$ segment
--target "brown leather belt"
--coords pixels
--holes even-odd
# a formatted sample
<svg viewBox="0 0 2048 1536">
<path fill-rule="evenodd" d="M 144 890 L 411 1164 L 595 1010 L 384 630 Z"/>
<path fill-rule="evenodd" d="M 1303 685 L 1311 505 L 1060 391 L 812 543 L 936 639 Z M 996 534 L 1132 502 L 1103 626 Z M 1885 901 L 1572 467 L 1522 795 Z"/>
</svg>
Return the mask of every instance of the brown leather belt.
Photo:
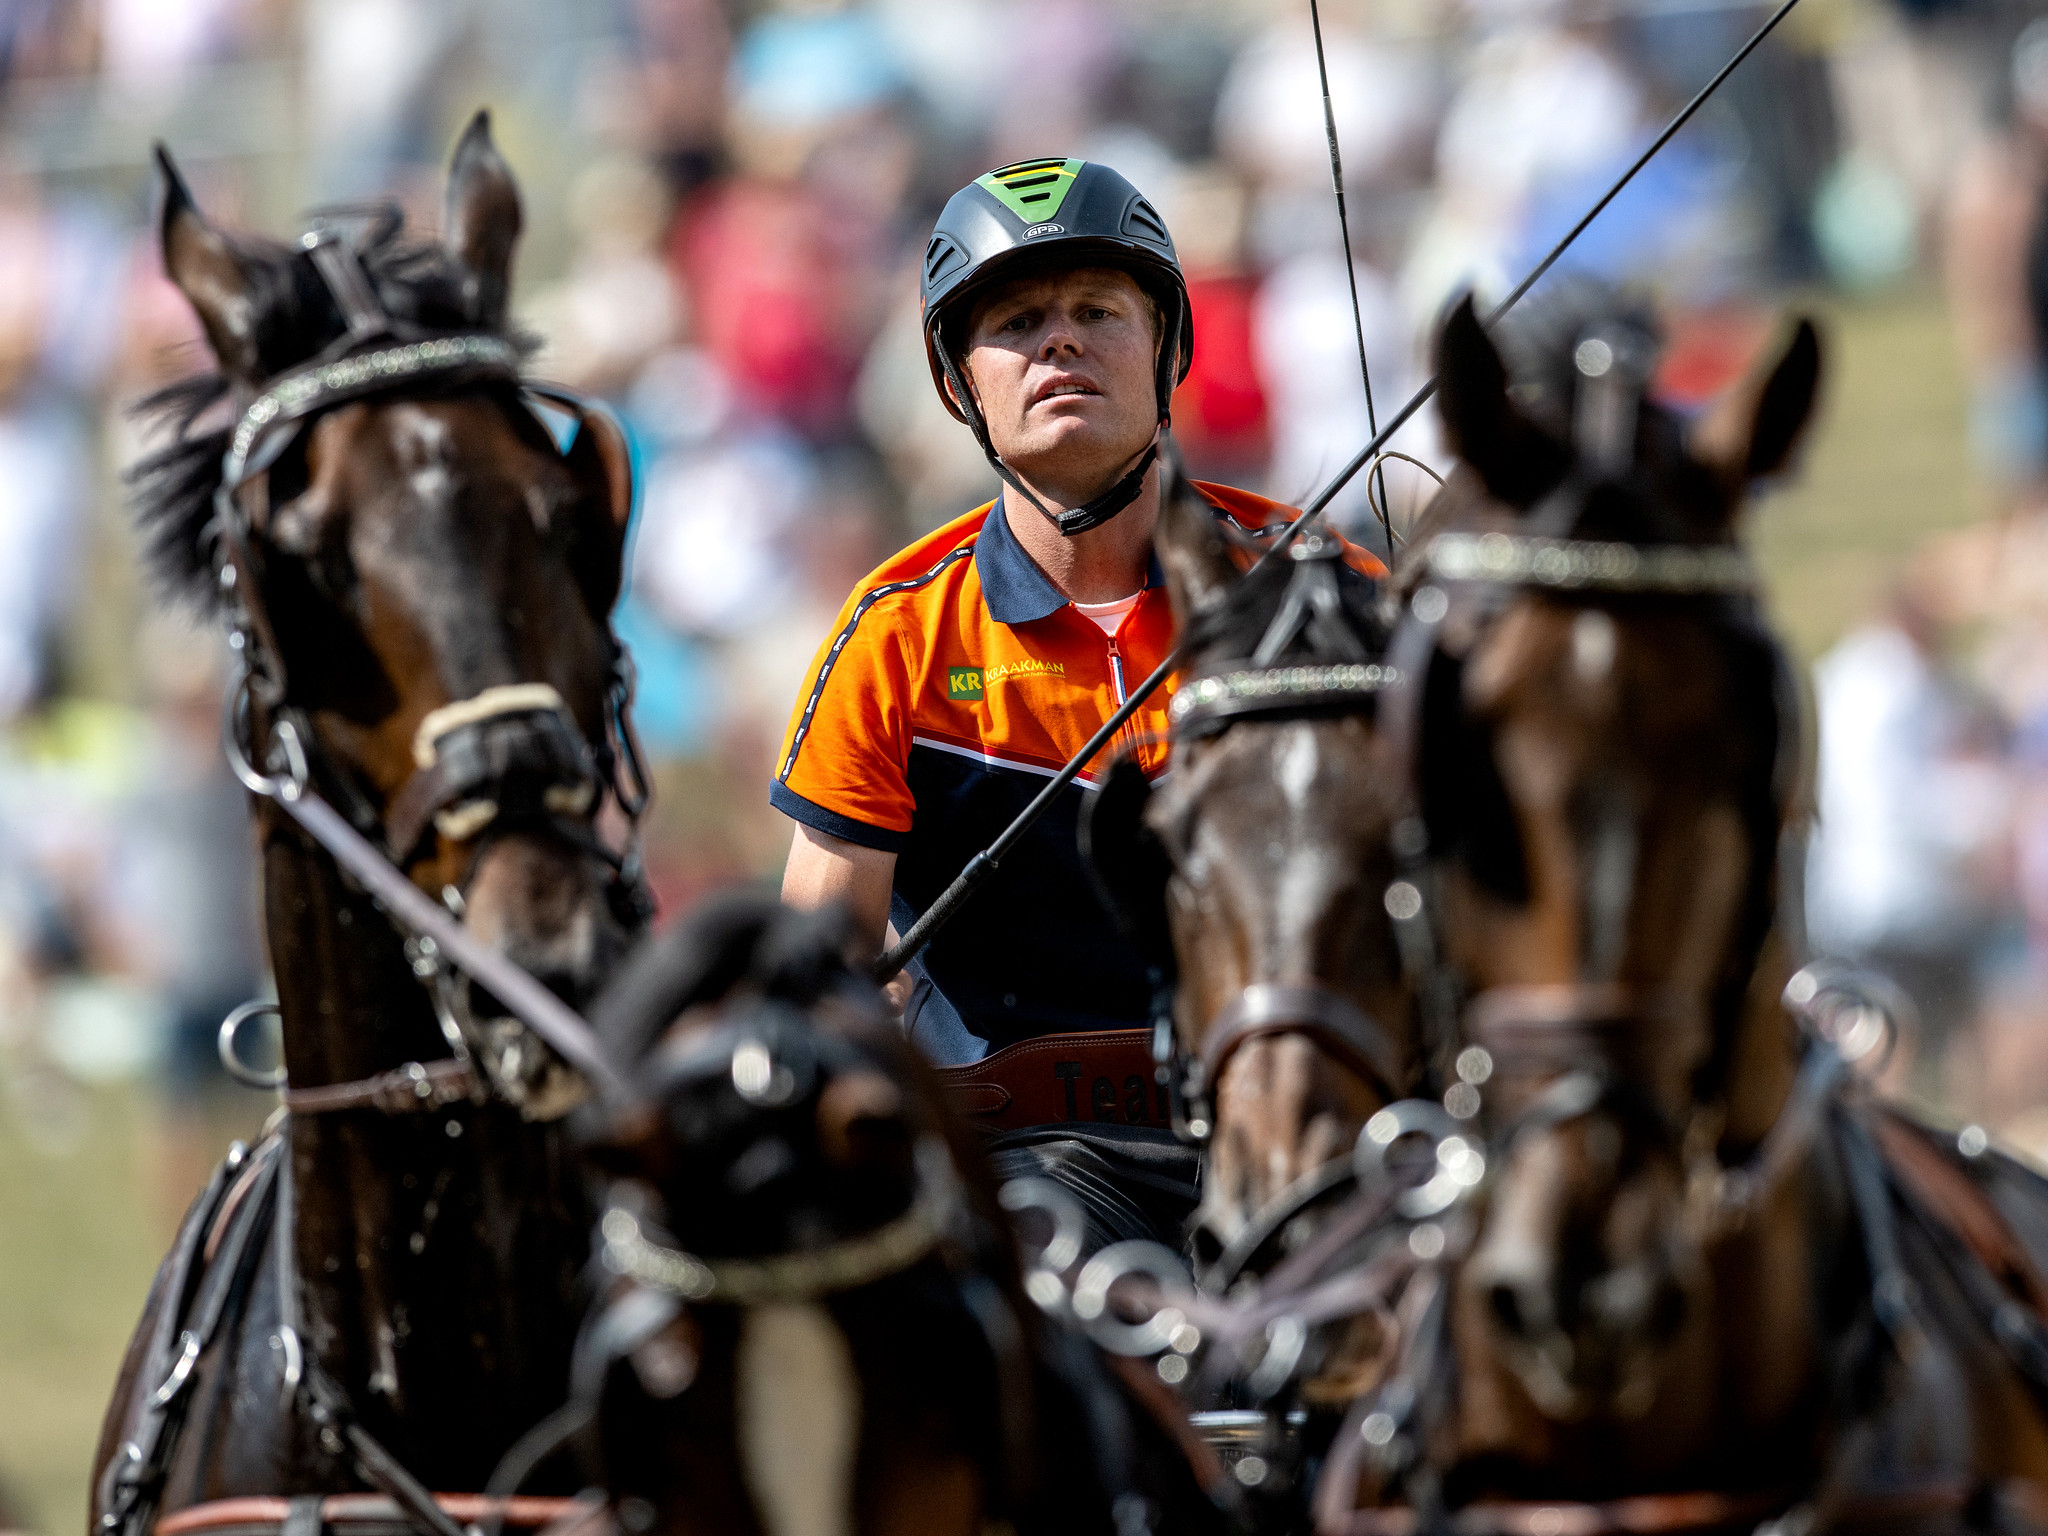
<svg viewBox="0 0 2048 1536">
<path fill-rule="evenodd" d="M 996 1132 L 1057 1124 L 1113 1124 L 1171 1128 L 1167 1089 L 1155 1081 L 1151 1030 L 1139 1029 L 1052 1034 L 1020 1042 L 972 1064 L 937 1068 L 955 1103 L 976 1125 Z"/>
</svg>

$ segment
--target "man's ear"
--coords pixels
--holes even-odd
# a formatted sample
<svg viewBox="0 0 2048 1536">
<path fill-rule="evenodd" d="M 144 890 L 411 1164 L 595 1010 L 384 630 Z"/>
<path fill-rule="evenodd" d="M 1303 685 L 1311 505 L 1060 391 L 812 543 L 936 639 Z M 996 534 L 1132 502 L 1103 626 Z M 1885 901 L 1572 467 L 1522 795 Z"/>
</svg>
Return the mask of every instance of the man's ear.
<svg viewBox="0 0 2048 1536">
<path fill-rule="evenodd" d="M 1508 392 L 1508 374 L 1503 360 L 1479 321 L 1469 292 L 1451 309 L 1440 330 L 1437 345 L 1438 405 L 1447 441 L 1459 458 L 1478 474 L 1492 495 L 1514 507 L 1527 507 L 1562 476 L 1569 462 L 1569 452 L 1517 411 Z"/>
<path fill-rule="evenodd" d="M 161 188 L 159 235 L 165 273 L 194 309 L 223 372 L 245 386 L 259 387 L 265 375 L 259 348 L 260 303 L 257 288 L 258 267 L 229 237 L 205 220 L 165 145 L 154 146 Z"/>
<path fill-rule="evenodd" d="M 1161 479 L 1167 483 L 1153 542 L 1165 576 L 1178 630 L 1185 633 L 1194 620 L 1220 602 L 1241 577 L 1225 539 L 1208 504 L 1192 490 L 1184 477 L 1161 468 Z"/>
<path fill-rule="evenodd" d="M 451 161 L 445 199 L 443 244 L 463 273 L 465 306 L 474 324 L 490 329 L 502 328 L 505 321 L 513 252 L 524 222 L 520 199 L 514 176 L 492 141 L 488 110 L 479 110 L 458 142 Z"/>
<path fill-rule="evenodd" d="M 1822 357 L 1817 330 L 1810 318 L 1800 317 L 1773 360 L 1758 367 L 1693 427 L 1688 445 L 1695 457 L 1710 467 L 1734 495 L 1739 495 L 1755 479 L 1776 473 L 1789 461 L 1811 421 L 1821 379 Z"/>
</svg>

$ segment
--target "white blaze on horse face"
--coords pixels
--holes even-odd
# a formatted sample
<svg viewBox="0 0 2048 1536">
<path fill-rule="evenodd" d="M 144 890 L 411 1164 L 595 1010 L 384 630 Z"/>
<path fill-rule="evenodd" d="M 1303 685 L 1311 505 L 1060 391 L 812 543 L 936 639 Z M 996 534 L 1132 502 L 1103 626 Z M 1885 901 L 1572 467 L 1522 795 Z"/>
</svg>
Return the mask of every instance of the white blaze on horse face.
<svg viewBox="0 0 2048 1536">
<path fill-rule="evenodd" d="M 742 1325 L 737 1362 L 737 1432 L 745 1481 L 765 1536 L 852 1536 L 855 1458 L 859 1440 L 861 1395 L 848 1341 L 829 1312 L 814 1303 L 777 1303 L 749 1307 Z"/>
<path fill-rule="evenodd" d="M 1616 625 L 1610 615 L 1598 609 L 1588 609 L 1577 615 L 1573 622 L 1571 633 L 1571 648 L 1574 673 L 1581 681 L 1589 685 L 1603 682 L 1612 671 L 1617 645 Z"/>
<path fill-rule="evenodd" d="M 1287 733 L 1287 738 L 1277 753 L 1276 780 L 1291 809 L 1298 811 L 1306 809 L 1318 769 L 1318 747 L 1315 732 L 1305 724 L 1297 723 Z"/>
</svg>

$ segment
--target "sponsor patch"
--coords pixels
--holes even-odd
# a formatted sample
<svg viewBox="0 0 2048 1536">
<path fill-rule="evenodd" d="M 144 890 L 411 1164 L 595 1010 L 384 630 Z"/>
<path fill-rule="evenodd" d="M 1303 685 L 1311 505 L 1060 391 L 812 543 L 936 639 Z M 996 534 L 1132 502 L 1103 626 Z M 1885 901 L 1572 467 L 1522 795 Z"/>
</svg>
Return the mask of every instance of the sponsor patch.
<svg viewBox="0 0 2048 1536">
<path fill-rule="evenodd" d="M 1030 226 L 1023 230 L 1020 238 L 1029 239 L 1048 234 L 1066 234 L 1065 226 L 1051 221 Z"/>
<path fill-rule="evenodd" d="M 982 674 L 984 683 L 990 685 L 1014 676 L 1041 674 L 1064 676 L 1064 664 L 1027 657 L 1013 662 L 997 663 L 984 668 Z"/>
<path fill-rule="evenodd" d="M 958 701 L 976 701 L 984 699 L 986 689 L 1002 681 L 1022 676 L 1043 675 L 1064 677 L 1065 663 L 1026 657 L 1019 660 L 995 663 L 982 667 L 951 667 L 947 673 L 947 698 Z"/>
</svg>

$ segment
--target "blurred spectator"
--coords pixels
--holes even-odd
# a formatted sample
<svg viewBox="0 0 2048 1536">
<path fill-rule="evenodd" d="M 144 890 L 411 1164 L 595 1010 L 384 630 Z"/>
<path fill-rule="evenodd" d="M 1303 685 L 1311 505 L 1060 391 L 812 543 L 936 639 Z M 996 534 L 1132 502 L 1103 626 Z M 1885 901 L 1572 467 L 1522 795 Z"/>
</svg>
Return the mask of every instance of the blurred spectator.
<svg viewBox="0 0 2048 1536">
<path fill-rule="evenodd" d="M 1558 183 L 1579 181 L 1619 163 L 1647 125 L 1644 87 L 1619 57 L 1595 34 L 1533 19 L 1512 22 L 1482 38 L 1464 64 L 1436 140 L 1434 206 L 1407 260 L 1402 279 L 1403 298 L 1413 323 L 1430 323 L 1451 293 L 1470 284 L 1486 296 L 1499 297 L 1521 274 L 1510 264 L 1523 242 L 1536 202 Z"/>
<path fill-rule="evenodd" d="M 152 772 L 119 811 L 114 855 L 106 876 L 111 936 L 128 977 L 153 989 L 167 1006 L 167 1030 L 161 1055 L 165 1087 L 174 1095 L 193 1095 L 225 1081 L 215 1049 L 219 1025 L 229 1011 L 258 994 L 266 974 L 257 919 L 256 860 L 245 795 L 229 771 L 218 747 L 224 647 L 218 635 L 167 619 L 146 625 L 140 651 L 150 707 L 147 753 Z"/>
<path fill-rule="evenodd" d="M 467 8 L 434 0 L 301 0 L 307 73 L 304 88 L 307 136 L 314 153 L 311 177 L 315 202 L 328 203 L 400 194 L 407 169 L 435 160 L 441 151 L 437 87 L 446 83 L 446 67 L 461 38 Z M 132 0 L 147 10 L 158 0 Z"/>
<path fill-rule="evenodd" d="M 2022 32 L 2011 56 L 2012 112 L 2004 131 L 1980 137 L 1958 168 L 1947 210 L 1943 263 L 1951 314 L 1971 393 L 1971 430 L 1977 461 L 2008 509 L 2048 510 L 2048 378 L 2042 369 L 2048 332 L 2048 21 L 2036 21 Z"/>
<path fill-rule="evenodd" d="M 0 722 L 11 718 L 39 699 L 52 677 L 52 647 L 72 596 L 90 479 L 84 432 L 71 403 L 41 375 L 46 346 L 57 320 L 77 309 L 56 303 L 63 266 L 57 236 L 32 183 L 17 175 L 0 180 Z"/>
<path fill-rule="evenodd" d="M 1918 1005 L 1924 1029 L 1918 1075 L 1923 1092 L 1938 1092 L 1943 1056 L 1968 1033 L 1976 1017 L 1988 919 L 1994 908 L 2008 802 L 1993 716 L 1959 681 L 1940 656 L 1937 631 L 1924 603 L 1902 586 L 1884 616 L 1847 636 L 1821 659 L 1814 671 L 1819 736 L 1818 823 L 1809 851 L 1806 892 L 1809 933 L 1817 951 L 1869 964 L 1900 982 Z"/>
<path fill-rule="evenodd" d="M 622 156 L 602 159 L 581 172 L 570 192 L 569 215 L 576 245 L 564 280 L 541 291 L 524 308 L 526 321 L 543 340 L 544 350 L 535 363 L 548 374 L 578 388 L 610 395 L 621 394 L 643 365 L 673 338 L 682 319 L 680 296 L 662 259 L 662 245 L 672 211 L 667 187 L 653 169 L 634 158 Z"/>
</svg>

